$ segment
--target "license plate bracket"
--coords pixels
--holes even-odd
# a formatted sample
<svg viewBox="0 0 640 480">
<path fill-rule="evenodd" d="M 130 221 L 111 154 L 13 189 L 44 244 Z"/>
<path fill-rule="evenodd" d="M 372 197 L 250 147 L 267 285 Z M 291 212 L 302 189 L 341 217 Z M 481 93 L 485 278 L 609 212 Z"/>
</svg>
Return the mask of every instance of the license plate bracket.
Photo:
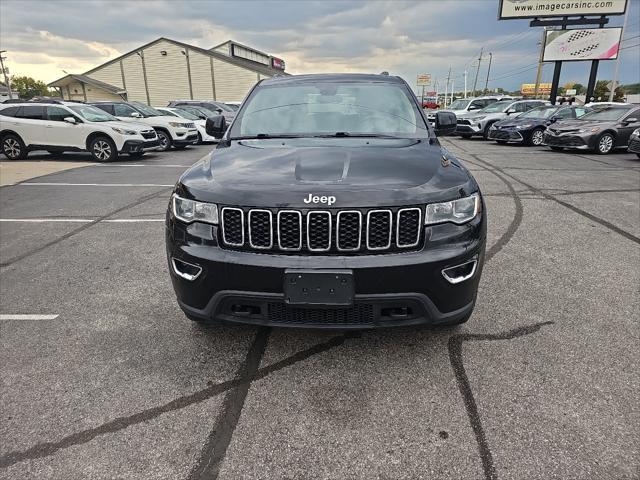
<svg viewBox="0 0 640 480">
<path fill-rule="evenodd" d="M 355 288 L 352 270 L 319 270 L 286 269 L 284 276 L 284 298 L 286 303 L 291 305 L 312 306 L 320 305 L 349 306 L 353 304 Z"/>
</svg>

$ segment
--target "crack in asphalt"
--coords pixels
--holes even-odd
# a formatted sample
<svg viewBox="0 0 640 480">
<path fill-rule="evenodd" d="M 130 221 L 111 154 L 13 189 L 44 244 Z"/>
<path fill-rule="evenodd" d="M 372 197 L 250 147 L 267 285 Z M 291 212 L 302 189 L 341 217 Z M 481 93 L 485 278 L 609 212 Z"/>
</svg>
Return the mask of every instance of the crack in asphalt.
<svg viewBox="0 0 640 480">
<path fill-rule="evenodd" d="M 23 461 L 32 460 L 49 456 L 62 449 L 86 443 L 99 436 L 117 432 L 135 424 L 145 423 L 163 414 L 182 409 L 191 405 L 199 403 L 238 387 L 261 379 L 275 372 L 341 345 L 349 338 L 357 337 L 357 332 L 334 337 L 327 341 L 313 346 L 263 368 L 259 369 L 252 375 L 211 385 L 190 394 L 180 397 L 162 405 L 150 408 L 128 416 L 120 417 L 93 428 L 87 429 L 67 436 L 55 442 L 47 442 L 39 443 L 26 450 L 10 452 L 0 457 L 0 468 L 6 468 Z"/>
<path fill-rule="evenodd" d="M 102 216 L 96 218 L 90 222 L 82 225 L 53 240 L 28 251 L 14 257 L 4 262 L 0 262 L 0 268 L 8 267 L 17 262 L 33 255 L 61 242 L 86 230 L 116 214 L 128 209 L 132 208 L 144 202 L 157 197 L 167 192 L 172 190 L 173 186 L 169 188 L 164 188 L 151 194 L 146 195 L 130 203 L 112 211 Z"/>
<path fill-rule="evenodd" d="M 450 337 L 448 343 L 449 357 L 456 379 L 459 390 L 464 401 L 466 411 L 477 442 L 485 480 L 497 480 L 497 474 L 492 454 L 481 420 L 477 404 L 464 365 L 462 350 L 462 346 L 465 341 L 486 341 L 509 340 L 534 333 L 540 330 L 543 326 L 555 323 L 548 321 L 514 329 L 503 333 L 495 334 L 455 334 Z"/>
</svg>

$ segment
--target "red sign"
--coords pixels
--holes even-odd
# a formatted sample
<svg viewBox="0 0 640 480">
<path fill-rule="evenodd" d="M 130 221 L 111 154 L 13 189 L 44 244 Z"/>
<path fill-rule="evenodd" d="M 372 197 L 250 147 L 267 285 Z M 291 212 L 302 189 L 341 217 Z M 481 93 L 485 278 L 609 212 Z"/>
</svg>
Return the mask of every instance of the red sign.
<svg viewBox="0 0 640 480">
<path fill-rule="evenodd" d="M 271 62 L 272 68 L 274 68 L 284 70 L 285 68 L 285 64 L 284 60 L 281 59 L 276 57 L 272 57 Z"/>
</svg>

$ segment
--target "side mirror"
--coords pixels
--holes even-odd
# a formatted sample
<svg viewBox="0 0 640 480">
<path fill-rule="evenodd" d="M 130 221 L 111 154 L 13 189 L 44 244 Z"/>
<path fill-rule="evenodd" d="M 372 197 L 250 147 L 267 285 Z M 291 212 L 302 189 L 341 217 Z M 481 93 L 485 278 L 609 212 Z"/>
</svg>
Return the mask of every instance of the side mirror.
<svg viewBox="0 0 640 480">
<path fill-rule="evenodd" d="M 638 122 L 638 118 L 634 117 L 630 117 L 630 118 L 625 119 L 624 123 L 627 124 L 637 123 Z"/>
<path fill-rule="evenodd" d="M 205 130 L 208 135 L 212 136 L 217 139 L 222 138 L 227 128 L 225 117 L 221 115 L 216 115 L 218 116 L 211 117 L 206 120 Z"/>
<path fill-rule="evenodd" d="M 476 110 L 480 109 L 480 107 L 476 105 L 471 105 L 470 107 L 469 105 L 468 111 Z"/>
<path fill-rule="evenodd" d="M 435 131 L 436 135 L 440 136 L 449 135 L 454 133 L 457 127 L 457 118 L 454 113 L 450 112 L 439 111 L 435 113 Z"/>
<path fill-rule="evenodd" d="M 68 123 L 76 125 L 75 124 L 77 123 L 75 118 L 70 116 L 68 117 L 64 117 L 63 120 Z"/>
<path fill-rule="evenodd" d="M 219 108 L 217 109 L 216 110 L 217 113 L 222 114 L 223 110 Z"/>
<path fill-rule="evenodd" d="M 138 112 L 133 112 L 132 114 L 131 112 L 131 117 L 136 118 L 142 118 L 142 115 Z"/>
<path fill-rule="evenodd" d="M 506 111 L 507 116 L 508 115 L 512 115 L 510 114 L 516 113 L 516 110 L 511 108 Z"/>
</svg>

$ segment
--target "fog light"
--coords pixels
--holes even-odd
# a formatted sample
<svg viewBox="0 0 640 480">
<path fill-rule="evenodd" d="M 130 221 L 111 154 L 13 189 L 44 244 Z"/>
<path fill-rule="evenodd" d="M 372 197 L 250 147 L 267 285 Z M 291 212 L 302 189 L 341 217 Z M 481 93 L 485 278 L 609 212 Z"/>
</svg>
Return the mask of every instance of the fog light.
<svg viewBox="0 0 640 480">
<path fill-rule="evenodd" d="M 199 265 L 192 264 L 172 257 L 171 262 L 175 274 L 189 281 L 194 281 L 202 273 L 202 269 Z"/>
<path fill-rule="evenodd" d="M 457 284 L 469 279 L 474 275 L 476 270 L 477 264 L 477 258 L 475 258 L 462 264 L 447 268 L 442 271 L 443 276 L 449 283 L 453 284 Z"/>
</svg>

